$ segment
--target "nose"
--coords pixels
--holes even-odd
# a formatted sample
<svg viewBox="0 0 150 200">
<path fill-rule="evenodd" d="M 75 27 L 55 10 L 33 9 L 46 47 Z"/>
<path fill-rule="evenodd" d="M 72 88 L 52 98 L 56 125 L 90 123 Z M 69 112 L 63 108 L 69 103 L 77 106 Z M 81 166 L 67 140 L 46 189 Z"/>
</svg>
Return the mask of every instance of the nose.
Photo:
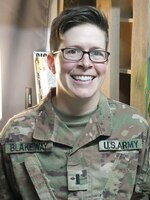
<svg viewBox="0 0 150 200">
<path fill-rule="evenodd" d="M 88 52 L 86 53 L 85 51 L 84 54 L 81 60 L 80 60 L 82 67 L 87 68 L 91 68 L 92 67 L 92 63 L 89 56 Z"/>
</svg>

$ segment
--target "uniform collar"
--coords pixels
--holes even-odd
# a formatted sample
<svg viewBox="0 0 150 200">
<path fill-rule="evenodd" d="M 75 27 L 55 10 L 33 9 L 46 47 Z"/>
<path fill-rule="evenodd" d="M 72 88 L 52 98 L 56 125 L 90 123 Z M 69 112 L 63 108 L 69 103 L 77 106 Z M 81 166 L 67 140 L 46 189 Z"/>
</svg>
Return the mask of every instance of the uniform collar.
<svg viewBox="0 0 150 200">
<path fill-rule="evenodd" d="M 98 108 L 96 112 L 91 118 L 89 122 L 85 128 L 84 132 L 74 146 L 72 152 L 76 151 L 80 147 L 85 145 L 92 141 L 93 141 L 100 137 L 110 137 L 112 132 L 112 114 L 111 110 L 109 106 L 108 99 L 102 94 L 101 93 L 99 104 L 98 103 Z"/>
<path fill-rule="evenodd" d="M 35 123 L 35 127 L 33 135 L 33 138 L 37 140 L 46 141 L 50 141 L 51 139 L 54 128 L 55 114 L 53 109 L 51 100 L 54 95 L 55 97 L 55 90 L 56 89 L 52 88 L 47 96 L 40 104 L 37 111 L 37 118 Z"/>
<path fill-rule="evenodd" d="M 69 146 L 73 146 L 73 144 L 69 143 L 72 141 L 71 138 L 73 135 L 72 133 L 68 131 L 68 132 L 60 134 L 56 134 L 56 128 L 60 125 L 62 125 L 60 120 L 53 109 L 51 100 L 52 98 L 56 93 L 54 88 L 53 88 L 41 104 L 39 105 L 38 110 L 38 116 L 35 125 L 33 136 L 34 139 L 42 141 L 51 141 L 63 144 Z M 90 121 L 85 128 L 84 132 L 79 139 L 78 144 L 79 146 L 87 143 L 90 141 L 95 139 L 100 136 L 105 136 L 109 137 L 111 134 L 111 122 L 112 116 L 108 101 L 106 97 L 102 94 L 101 94 L 99 103 L 98 108 L 96 112 L 92 117 Z M 85 136 L 86 133 L 86 138 Z"/>
</svg>

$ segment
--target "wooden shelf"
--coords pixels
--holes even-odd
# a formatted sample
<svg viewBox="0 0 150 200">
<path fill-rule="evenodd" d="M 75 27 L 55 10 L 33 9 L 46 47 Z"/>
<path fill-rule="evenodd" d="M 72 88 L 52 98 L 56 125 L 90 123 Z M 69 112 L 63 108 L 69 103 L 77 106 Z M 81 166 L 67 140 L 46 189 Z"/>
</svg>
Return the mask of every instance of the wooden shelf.
<svg viewBox="0 0 150 200">
<path fill-rule="evenodd" d="M 150 0 L 97 0 L 97 6 L 99 9 L 103 9 L 105 13 L 109 20 L 109 31 L 110 37 L 109 50 L 111 54 L 109 63 L 110 67 L 105 81 L 104 93 L 114 99 L 121 101 L 130 105 L 138 110 L 142 115 L 146 117 L 150 124 L 150 91 L 149 93 L 150 87 L 150 77 L 148 72 L 149 56 L 149 47 L 150 39 L 149 35 L 150 25 L 149 16 L 150 8 L 149 6 Z"/>
<path fill-rule="evenodd" d="M 124 22 L 133 23 L 133 18 L 122 18 L 121 17 L 120 22 Z"/>
<path fill-rule="evenodd" d="M 131 69 L 124 68 L 120 68 L 119 71 L 121 74 L 130 74 L 131 76 Z"/>
<path fill-rule="evenodd" d="M 120 66 L 124 66 L 120 68 L 126 69 L 131 68 L 131 52 L 132 36 L 132 23 L 125 21 L 124 22 L 120 22 L 120 50 L 119 55 L 120 53 Z"/>
<path fill-rule="evenodd" d="M 119 91 L 120 89 L 119 95 L 119 99 L 120 101 L 130 105 L 130 86 L 131 78 L 130 74 L 128 74 L 122 73 L 124 74 L 120 74 L 119 79 Z"/>
</svg>

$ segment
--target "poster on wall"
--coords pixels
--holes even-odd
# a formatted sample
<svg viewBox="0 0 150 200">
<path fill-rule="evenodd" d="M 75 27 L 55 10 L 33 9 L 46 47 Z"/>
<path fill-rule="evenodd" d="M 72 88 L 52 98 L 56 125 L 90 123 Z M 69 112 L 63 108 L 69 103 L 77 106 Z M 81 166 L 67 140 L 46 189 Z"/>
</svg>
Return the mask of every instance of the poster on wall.
<svg viewBox="0 0 150 200">
<path fill-rule="evenodd" d="M 50 70 L 48 66 L 47 59 L 48 52 L 44 51 L 35 51 L 33 52 L 34 66 L 35 81 L 36 91 L 36 95 L 37 103 L 41 103 L 39 102 L 46 96 L 49 91 L 50 88 L 55 87 L 55 76 Z"/>
</svg>

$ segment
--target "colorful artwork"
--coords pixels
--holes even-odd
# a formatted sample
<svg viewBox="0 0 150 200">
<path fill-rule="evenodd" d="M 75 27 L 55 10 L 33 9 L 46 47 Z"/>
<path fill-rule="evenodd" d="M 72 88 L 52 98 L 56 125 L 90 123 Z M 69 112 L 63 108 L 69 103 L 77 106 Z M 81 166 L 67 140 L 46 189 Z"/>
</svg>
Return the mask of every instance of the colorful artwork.
<svg viewBox="0 0 150 200">
<path fill-rule="evenodd" d="M 55 76 L 50 70 L 47 63 L 47 56 L 48 52 L 33 51 L 34 65 L 35 79 L 36 89 L 36 93 L 37 103 L 39 103 L 47 94 L 50 88 L 55 87 Z"/>
</svg>

